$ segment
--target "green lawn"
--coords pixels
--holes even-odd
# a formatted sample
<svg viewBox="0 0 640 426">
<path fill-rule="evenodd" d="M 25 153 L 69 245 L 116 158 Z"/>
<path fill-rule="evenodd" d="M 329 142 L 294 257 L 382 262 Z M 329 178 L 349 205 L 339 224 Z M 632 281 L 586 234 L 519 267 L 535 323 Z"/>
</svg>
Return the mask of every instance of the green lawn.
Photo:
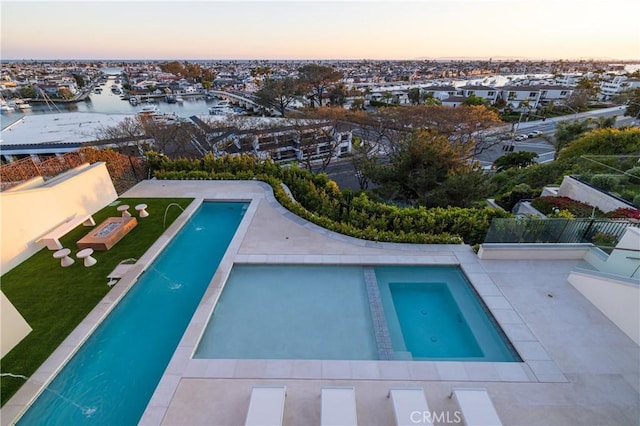
<svg viewBox="0 0 640 426">
<path fill-rule="evenodd" d="M 150 216 L 138 219 L 138 225 L 132 230 L 110 250 L 93 252 L 98 263 L 86 269 L 82 261 L 74 257 L 78 250 L 75 243 L 91 229 L 81 225 L 60 239 L 63 246 L 71 249 L 75 264 L 63 269 L 59 260 L 52 257 L 54 252 L 45 248 L 2 276 L 0 282 L 0 288 L 34 330 L 0 361 L 0 369 L 2 373 L 20 374 L 29 377 L 61 343 L 110 290 L 106 276 L 123 260 L 129 258 L 139 259 L 165 230 L 163 222 L 166 209 L 170 203 L 177 203 L 185 209 L 194 199 L 181 198 L 177 199 L 153 198 L 138 199 L 120 198 L 121 204 L 131 205 L 130 212 L 137 217 L 137 213 L 133 208 L 136 204 L 145 203 Z M 0 393 L 2 406 L 23 384 L 24 379 L 2 376 Z M 109 216 L 119 216 L 115 206 L 108 206 L 93 215 L 97 225 Z M 167 210 L 166 227 L 183 212 L 175 206 Z"/>
</svg>

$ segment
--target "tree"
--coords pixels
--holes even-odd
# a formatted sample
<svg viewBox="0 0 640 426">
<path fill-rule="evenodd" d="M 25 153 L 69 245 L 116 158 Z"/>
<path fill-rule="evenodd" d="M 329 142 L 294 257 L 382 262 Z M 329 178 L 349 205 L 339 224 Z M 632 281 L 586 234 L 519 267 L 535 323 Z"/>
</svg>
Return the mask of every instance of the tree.
<svg viewBox="0 0 640 426">
<path fill-rule="evenodd" d="M 19 89 L 19 93 L 22 98 L 35 98 L 36 94 L 36 92 L 34 88 L 30 86 L 26 86 Z"/>
<path fill-rule="evenodd" d="M 256 99 L 256 103 L 268 109 L 272 108 L 276 110 L 284 117 L 287 108 L 295 99 L 301 93 L 299 84 L 293 78 L 287 77 L 279 80 L 269 79 L 265 80 L 261 88 L 255 93 Z"/>
<path fill-rule="evenodd" d="M 351 107 L 351 109 L 358 110 L 364 110 L 365 108 L 365 102 L 364 98 L 358 97 L 353 100 Z"/>
<path fill-rule="evenodd" d="M 269 66 L 259 66 L 251 69 L 250 74 L 253 78 L 256 84 L 260 81 L 264 79 L 269 79 L 273 71 L 272 70 Z"/>
<path fill-rule="evenodd" d="M 571 108 L 575 111 L 584 111 L 588 109 L 589 101 L 591 96 L 587 90 L 575 89 L 569 96 L 566 100 L 566 105 Z"/>
<path fill-rule="evenodd" d="M 493 193 L 496 187 L 492 185 L 490 176 L 479 168 L 470 168 L 457 174 L 451 176 L 446 179 L 439 188 L 434 191 L 428 206 L 436 207 L 446 207 L 450 206 L 457 207 L 472 207 L 473 204 L 479 201 L 483 201 Z"/>
<path fill-rule="evenodd" d="M 636 127 L 627 129 L 614 129 L 608 128 L 595 130 L 583 135 L 568 146 L 563 150 L 558 157 L 559 160 L 571 160 L 575 161 L 579 158 L 585 155 L 637 155 L 640 151 L 640 129 Z M 631 158 L 634 162 L 638 160 Z"/>
<path fill-rule="evenodd" d="M 60 97 L 66 100 L 72 99 L 73 97 L 73 93 L 68 88 L 64 87 L 60 88 L 59 91 L 58 90 Z"/>
<path fill-rule="evenodd" d="M 640 115 L 640 87 L 624 91 L 620 95 L 616 96 L 615 100 L 617 103 L 626 105 L 626 107 L 624 115 L 633 117 L 638 118 Z"/>
<path fill-rule="evenodd" d="M 303 118 L 312 120 L 322 124 L 318 128 L 314 133 L 300 133 L 299 144 L 299 148 L 302 152 L 301 164 L 307 169 L 315 173 L 319 173 L 324 172 L 331 162 L 339 146 L 342 142 L 341 138 L 342 134 L 358 128 L 357 122 L 365 123 L 368 116 L 363 110 L 348 110 L 341 107 L 332 107 L 326 106 L 324 107 L 309 109 L 302 111 Z"/>
<path fill-rule="evenodd" d="M 81 88 L 85 87 L 86 83 L 84 78 L 81 75 L 73 73 L 72 75 L 78 87 Z"/>
<path fill-rule="evenodd" d="M 351 159 L 360 190 L 367 190 L 369 183 L 368 170 L 369 163 L 372 157 L 371 153 L 373 148 L 371 144 L 363 138 L 356 136 L 354 136 L 352 140 L 352 154 Z"/>
<path fill-rule="evenodd" d="M 498 97 L 494 103 L 493 105 L 496 109 L 500 110 L 504 110 L 507 106 L 507 103 L 505 99 L 501 97 Z"/>
<path fill-rule="evenodd" d="M 312 91 L 311 100 L 311 105 L 314 107 L 317 100 L 318 106 L 322 106 L 323 95 L 329 86 L 341 79 L 344 75 L 341 73 L 336 71 L 331 67 L 314 64 L 308 64 L 298 69 L 299 78 L 301 82 L 309 87 Z"/>
<path fill-rule="evenodd" d="M 436 105 L 441 105 L 442 103 L 440 99 L 433 97 L 435 96 L 431 93 L 427 93 L 422 96 L 422 99 L 425 105 L 433 106 Z"/>
<path fill-rule="evenodd" d="M 377 112 L 381 125 L 385 127 L 390 149 L 394 149 L 393 144 L 400 139 L 401 135 L 414 129 L 425 128 L 434 130 L 448 138 L 451 143 L 464 159 L 471 160 L 484 151 L 495 145 L 500 143 L 499 139 L 491 136 L 485 131 L 502 123 L 498 114 L 484 106 L 462 106 L 455 108 L 440 106 L 419 105 L 393 109 L 389 108 Z"/>
<path fill-rule="evenodd" d="M 408 91 L 408 95 L 407 95 L 409 100 L 412 104 L 416 105 L 420 103 L 421 97 L 420 89 L 416 87 L 417 88 L 412 88 Z"/>
<path fill-rule="evenodd" d="M 184 75 L 184 69 L 181 63 L 177 61 L 170 61 L 172 62 L 167 62 L 159 64 L 159 67 L 162 72 L 170 73 L 180 77 Z"/>
<path fill-rule="evenodd" d="M 193 128 L 195 127 L 188 123 L 163 124 L 152 119 L 143 119 L 141 122 L 145 135 L 152 139 L 155 150 L 168 156 L 174 158 L 178 158 L 183 157 L 188 158 L 194 156 L 193 139 Z"/>
<path fill-rule="evenodd" d="M 556 131 L 554 135 L 554 139 L 550 141 L 554 145 L 555 153 L 555 159 L 557 159 L 561 150 L 581 135 L 589 130 L 589 124 L 590 120 L 578 121 L 580 120 L 568 121 L 564 120 L 557 123 Z"/>
<path fill-rule="evenodd" d="M 95 135 L 97 141 L 108 141 L 120 147 L 132 145 L 137 147 L 139 154 L 143 154 L 147 145 L 146 141 L 148 140 L 141 122 L 138 118 L 126 117 L 118 124 L 113 126 L 102 126 L 97 129 Z"/>
<path fill-rule="evenodd" d="M 588 78 L 584 77 L 577 82 L 576 86 L 577 90 L 585 93 L 589 100 L 595 98 L 600 91 L 600 87 L 597 82 Z"/>
<path fill-rule="evenodd" d="M 346 103 L 346 99 L 347 93 L 344 84 L 336 84 L 329 92 L 329 104 L 332 106 L 342 106 Z"/>
<path fill-rule="evenodd" d="M 481 97 L 474 94 L 469 95 L 462 104 L 466 106 L 479 106 L 484 105 L 484 99 Z"/>
<path fill-rule="evenodd" d="M 517 152 L 509 153 L 498 158 L 494 161 L 493 165 L 496 169 L 497 173 L 508 169 L 515 168 L 524 168 L 529 166 L 535 163 L 534 159 L 538 157 L 538 154 L 534 152 L 521 151 Z"/>
<path fill-rule="evenodd" d="M 606 117 L 602 116 L 592 121 L 596 129 L 609 128 L 613 128 L 615 125 L 617 116 Z"/>
<path fill-rule="evenodd" d="M 415 131 L 401 142 L 400 148 L 389 156 L 387 164 L 375 158 L 371 162 L 368 172 L 371 181 L 379 185 L 376 191 L 385 198 L 411 204 L 433 205 L 431 198 L 435 195 L 435 191 L 444 183 L 449 176 L 468 168 L 467 162 L 460 158 L 458 151 L 454 148 L 447 138 L 432 131 L 422 129 Z"/>
</svg>

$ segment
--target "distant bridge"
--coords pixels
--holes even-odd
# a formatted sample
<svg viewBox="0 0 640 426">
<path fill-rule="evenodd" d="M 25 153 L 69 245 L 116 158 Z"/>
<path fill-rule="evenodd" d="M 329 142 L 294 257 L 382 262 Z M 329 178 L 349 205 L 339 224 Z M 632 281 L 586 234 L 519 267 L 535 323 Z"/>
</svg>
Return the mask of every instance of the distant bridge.
<svg viewBox="0 0 640 426">
<path fill-rule="evenodd" d="M 250 106 L 252 107 L 263 108 L 262 106 L 258 104 L 251 98 L 245 94 L 241 92 L 233 92 L 218 90 L 208 90 L 207 94 L 210 94 L 225 98 L 230 98 L 238 102 L 241 106 L 245 107 Z"/>
</svg>

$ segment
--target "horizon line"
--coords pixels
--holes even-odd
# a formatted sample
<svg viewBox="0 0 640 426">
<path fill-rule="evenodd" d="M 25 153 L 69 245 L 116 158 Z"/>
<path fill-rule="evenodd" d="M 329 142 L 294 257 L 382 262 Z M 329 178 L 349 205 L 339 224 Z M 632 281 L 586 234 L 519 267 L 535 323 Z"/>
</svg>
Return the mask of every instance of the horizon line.
<svg viewBox="0 0 640 426">
<path fill-rule="evenodd" d="M 569 59 L 565 58 L 542 58 L 499 56 L 483 56 L 479 57 L 467 56 L 442 56 L 438 57 L 419 57 L 407 59 L 384 59 L 362 58 L 308 58 L 304 59 L 296 58 L 279 59 L 269 58 L 190 58 L 3 58 L 3 61 L 23 62 L 28 61 L 134 61 L 242 61 L 346 61 L 392 61 L 396 62 L 409 61 L 443 60 L 472 61 L 544 61 L 551 62 L 592 61 L 623 62 L 640 63 L 640 58 L 633 59 L 629 58 L 589 57 L 578 57 Z"/>
</svg>

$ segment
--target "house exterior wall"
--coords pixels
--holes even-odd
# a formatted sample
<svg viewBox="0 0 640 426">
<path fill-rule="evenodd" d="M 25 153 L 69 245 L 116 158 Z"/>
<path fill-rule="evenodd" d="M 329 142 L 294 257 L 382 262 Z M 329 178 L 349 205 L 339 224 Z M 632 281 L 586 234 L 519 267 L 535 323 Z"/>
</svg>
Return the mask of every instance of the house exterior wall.
<svg viewBox="0 0 640 426">
<path fill-rule="evenodd" d="M 0 358 L 5 356 L 10 351 L 33 330 L 5 295 L 0 291 L 0 333 L 1 337 L 0 344 Z"/>
<path fill-rule="evenodd" d="M 571 94 L 573 90 L 569 88 L 546 88 L 541 90 L 540 99 L 538 100 L 542 103 L 548 103 L 552 101 L 555 103 L 560 104 L 564 103 Z"/>
<path fill-rule="evenodd" d="M 524 87 L 509 87 L 505 88 L 501 91 L 500 95 L 513 109 L 518 110 L 520 107 L 521 102 L 528 102 L 529 108 L 533 109 L 537 108 L 540 97 L 540 93 L 537 89 Z M 522 108 L 523 111 L 528 108 Z"/>
<path fill-rule="evenodd" d="M 11 269 L 44 247 L 44 245 L 35 243 L 38 238 L 74 215 L 92 214 L 118 198 L 117 194 L 104 162 L 78 167 L 36 188 L 8 191 L 0 193 L 1 263 L 3 273 Z"/>
</svg>

